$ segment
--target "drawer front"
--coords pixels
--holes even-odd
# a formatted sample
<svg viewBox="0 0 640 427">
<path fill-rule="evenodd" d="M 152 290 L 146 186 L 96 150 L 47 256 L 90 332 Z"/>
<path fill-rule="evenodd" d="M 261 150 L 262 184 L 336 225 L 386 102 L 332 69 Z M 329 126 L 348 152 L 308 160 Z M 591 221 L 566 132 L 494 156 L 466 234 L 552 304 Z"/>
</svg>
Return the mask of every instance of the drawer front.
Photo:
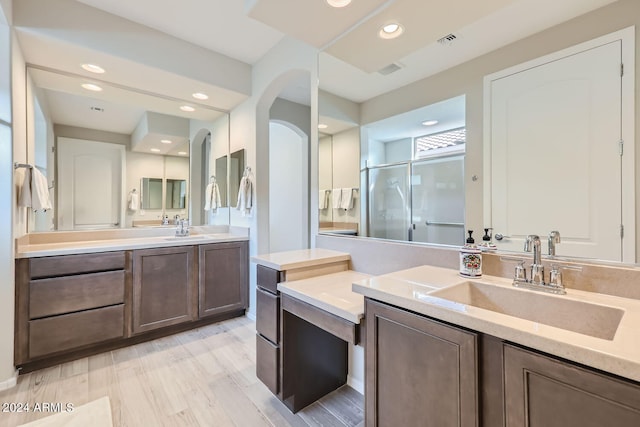
<svg viewBox="0 0 640 427">
<path fill-rule="evenodd" d="M 125 252 L 107 252 L 105 253 L 70 255 L 36 258 L 30 259 L 30 278 L 52 277 L 111 270 L 125 269 Z"/>
<path fill-rule="evenodd" d="M 279 370 L 279 347 L 273 344 L 259 335 L 256 335 L 256 372 L 257 376 L 268 388 L 273 394 L 277 395 L 280 391 Z"/>
<path fill-rule="evenodd" d="M 117 338 L 122 338 L 124 334 L 124 305 L 109 307 L 35 320 L 29 321 L 29 357 L 34 358 L 62 351 L 68 350 Z"/>
<path fill-rule="evenodd" d="M 274 294 L 278 293 L 277 292 L 277 283 L 281 281 L 282 273 L 283 272 L 260 265 L 257 265 L 257 285 L 270 292 Z"/>
<path fill-rule="evenodd" d="M 280 301 L 280 297 L 264 291 L 258 288 L 257 291 L 256 318 L 256 331 L 275 344 L 279 343 L 279 323 Z"/>
<path fill-rule="evenodd" d="M 123 270 L 109 272 L 86 274 L 54 278 L 33 280 L 30 283 L 29 315 L 31 319 L 118 304 L 124 303 L 125 274 Z"/>
</svg>

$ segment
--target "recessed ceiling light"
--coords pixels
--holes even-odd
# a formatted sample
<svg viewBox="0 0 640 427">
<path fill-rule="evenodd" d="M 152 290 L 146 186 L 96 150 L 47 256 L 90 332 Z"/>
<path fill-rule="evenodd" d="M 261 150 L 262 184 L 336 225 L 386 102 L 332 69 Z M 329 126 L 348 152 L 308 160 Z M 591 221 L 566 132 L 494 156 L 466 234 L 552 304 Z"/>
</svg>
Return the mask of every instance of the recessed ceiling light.
<svg viewBox="0 0 640 427">
<path fill-rule="evenodd" d="M 189 153 L 182 151 L 178 152 L 179 155 L 186 155 Z"/>
<path fill-rule="evenodd" d="M 99 86 L 95 84 L 90 83 L 86 83 L 81 85 L 84 89 L 97 92 L 104 90 Z"/>
<path fill-rule="evenodd" d="M 206 100 L 210 97 L 209 96 L 203 93 L 198 92 L 192 94 L 192 97 L 199 100 Z"/>
<path fill-rule="evenodd" d="M 422 122 L 422 125 L 427 126 L 432 126 L 438 123 L 438 120 L 427 120 Z"/>
<path fill-rule="evenodd" d="M 150 151 L 153 152 L 160 152 L 161 150 L 157 148 L 151 148 Z"/>
<path fill-rule="evenodd" d="M 81 67 L 85 70 L 93 73 L 100 74 L 105 73 L 105 69 L 97 65 L 93 64 L 85 63 L 87 64 L 82 64 Z"/>
<path fill-rule="evenodd" d="M 389 23 L 385 25 L 380 29 L 379 33 L 379 37 L 386 39 L 391 39 L 395 38 L 399 36 L 403 33 L 404 29 L 400 24 L 393 22 L 394 23 Z"/>
<path fill-rule="evenodd" d="M 170 144 L 174 141 L 167 139 L 162 139 L 160 142 L 164 144 Z"/>
<path fill-rule="evenodd" d="M 318 129 L 324 129 L 328 128 L 328 125 L 323 123 L 319 123 L 321 124 L 318 124 Z"/>
<path fill-rule="evenodd" d="M 195 108 L 191 106 L 187 105 L 180 106 L 180 108 L 183 111 L 187 112 L 191 112 L 195 111 Z"/>
<path fill-rule="evenodd" d="M 335 8 L 341 8 L 346 6 L 350 4 L 352 0 L 326 0 L 327 3 L 331 6 Z"/>
</svg>

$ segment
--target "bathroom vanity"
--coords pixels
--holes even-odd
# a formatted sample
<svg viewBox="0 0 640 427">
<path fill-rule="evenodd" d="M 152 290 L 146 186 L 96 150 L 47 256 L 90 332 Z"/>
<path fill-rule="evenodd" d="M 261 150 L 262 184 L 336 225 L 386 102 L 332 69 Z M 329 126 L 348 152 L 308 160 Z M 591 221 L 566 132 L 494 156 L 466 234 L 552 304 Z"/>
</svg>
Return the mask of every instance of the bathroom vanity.
<svg viewBox="0 0 640 427">
<path fill-rule="evenodd" d="M 19 246 L 16 262 L 16 306 L 15 365 L 26 371 L 191 328 L 244 314 L 248 304 L 248 234 L 240 230 L 222 232 L 216 229 L 214 233 L 203 233 L 180 239 L 167 234 L 167 230 L 148 230 L 108 232 L 90 232 L 92 240 L 82 240 L 82 233 L 55 233 L 57 241 L 39 242 L 47 236 L 36 236 Z"/>
</svg>

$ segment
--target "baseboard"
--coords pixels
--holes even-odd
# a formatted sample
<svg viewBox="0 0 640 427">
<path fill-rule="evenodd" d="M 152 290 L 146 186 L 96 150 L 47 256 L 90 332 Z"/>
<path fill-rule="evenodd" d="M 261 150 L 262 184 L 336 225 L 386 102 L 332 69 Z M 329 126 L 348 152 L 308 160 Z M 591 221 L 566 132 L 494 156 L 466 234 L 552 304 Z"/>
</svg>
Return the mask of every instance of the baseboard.
<svg viewBox="0 0 640 427">
<path fill-rule="evenodd" d="M 250 311 L 247 311 L 246 313 L 246 317 L 255 322 L 256 320 L 256 314 Z"/>
<path fill-rule="evenodd" d="M 17 382 L 18 372 L 19 371 L 15 370 L 13 376 L 1 382 L 0 383 L 0 391 L 6 390 L 16 386 Z"/>
<path fill-rule="evenodd" d="M 364 395 L 365 390 L 363 381 L 356 379 L 349 375 L 347 378 L 347 385 L 348 385 L 355 390 L 361 394 Z"/>
</svg>

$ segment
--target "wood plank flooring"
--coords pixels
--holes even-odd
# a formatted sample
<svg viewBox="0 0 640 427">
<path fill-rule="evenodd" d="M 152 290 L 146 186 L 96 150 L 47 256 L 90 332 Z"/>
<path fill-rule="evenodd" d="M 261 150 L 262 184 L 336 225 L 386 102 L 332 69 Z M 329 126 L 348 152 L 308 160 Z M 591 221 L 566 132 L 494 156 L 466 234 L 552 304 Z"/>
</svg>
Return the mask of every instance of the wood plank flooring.
<svg viewBox="0 0 640 427">
<path fill-rule="evenodd" d="M 0 404 L 9 403 L 55 403 L 80 405 L 109 395 L 114 427 L 192 426 L 213 427 L 235 426 L 242 427 L 279 426 L 308 427 L 352 427 L 364 425 L 364 397 L 357 392 L 345 386 L 296 414 L 292 414 L 255 376 L 255 323 L 247 318 L 242 317 L 67 363 L 19 376 L 17 387 L 0 392 Z M 14 413 L 0 412 L 0 427 L 12 427 L 52 414 L 44 412 Z"/>
</svg>

